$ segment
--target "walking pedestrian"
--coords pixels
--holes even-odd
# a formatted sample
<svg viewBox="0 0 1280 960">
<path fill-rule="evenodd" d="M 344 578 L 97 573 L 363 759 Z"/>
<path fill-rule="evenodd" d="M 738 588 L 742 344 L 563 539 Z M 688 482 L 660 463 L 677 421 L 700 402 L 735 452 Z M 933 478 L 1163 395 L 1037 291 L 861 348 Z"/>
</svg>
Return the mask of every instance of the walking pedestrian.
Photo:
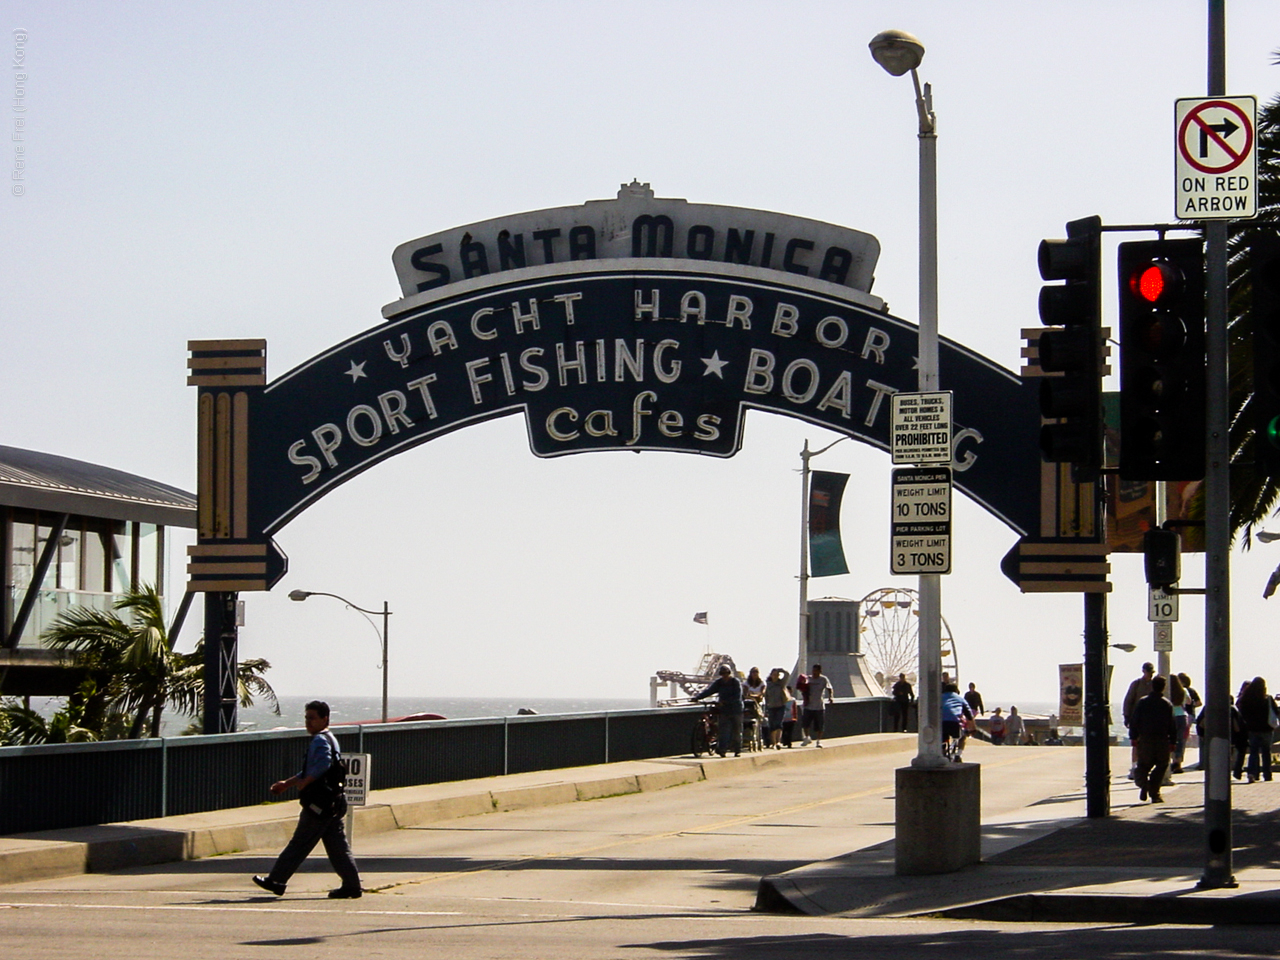
<svg viewBox="0 0 1280 960">
<path fill-rule="evenodd" d="M 781 668 L 775 668 L 770 673 L 766 682 L 764 702 L 770 739 L 769 745 L 775 749 L 781 749 L 781 740 L 785 715 L 788 703 L 791 699 L 790 688 L 785 684 L 789 674 Z"/>
<path fill-rule="evenodd" d="M 1182 764 L 1190 729 L 1190 720 L 1188 696 L 1177 674 L 1170 674 L 1168 682 L 1169 699 L 1173 707 L 1175 725 L 1178 731 L 1178 736 L 1171 758 L 1170 772 L 1176 774 L 1182 773 Z"/>
<path fill-rule="evenodd" d="M 823 674 L 821 665 L 814 663 L 804 694 L 804 709 L 803 718 L 804 744 L 810 742 L 811 736 L 816 747 L 822 748 L 821 742 L 824 726 L 825 704 L 833 701 L 830 682 Z"/>
<path fill-rule="evenodd" d="M 339 745 L 329 729 L 330 708 L 326 702 L 316 700 L 306 704 L 304 716 L 307 732 L 311 735 L 303 768 L 299 773 L 271 785 L 270 792 L 277 796 L 294 787 L 298 788 L 302 808 L 294 834 L 266 876 L 253 876 L 252 880 L 258 886 L 277 896 L 282 896 L 291 877 L 319 842 L 323 842 L 329 861 L 341 880 L 341 885 L 327 894 L 332 899 L 354 899 L 362 896 L 359 873 L 344 831 L 343 819 L 347 806 L 342 790 L 343 779 Z"/>
<path fill-rule="evenodd" d="M 1238 701 L 1239 710 L 1248 735 L 1247 783 L 1258 782 L 1260 772 L 1263 780 L 1272 780 L 1271 760 L 1271 746 L 1277 722 L 1274 702 L 1268 694 L 1265 680 L 1261 677 L 1255 677 L 1244 690 Z"/>
<path fill-rule="evenodd" d="M 1132 712 L 1139 700 L 1150 693 L 1152 680 L 1156 669 L 1152 663 L 1147 662 L 1142 665 L 1142 676 L 1132 681 L 1126 693 L 1122 703 L 1122 719 L 1126 729 L 1131 726 Z M 1131 742 L 1131 768 L 1128 775 L 1128 779 L 1135 779 L 1138 758 L 1137 753 L 1137 746 Z"/>
<path fill-rule="evenodd" d="M 713 694 L 716 694 L 719 708 L 717 752 L 720 757 L 725 757 L 727 747 L 731 745 L 735 756 L 741 756 L 744 717 L 743 682 L 733 675 L 733 669 L 727 664 L 722 664 L 719 669 L 717 679 L 691 699 L 697 702 Z"/>
<path fill-rule="evenodd" d="M 1011 706 L 1009 715 L 1006 721 L 1006 726 L 1005 741 L 1014 745 L 1022 745 L 1026 738 L 1026 727 L 1023 719 L 1018 713 L 1017 706 Z"/>
<path fill-rule="evenodd" d="M 1002 708 L 998 706 L 993 709 L 992 714 L 988 721 L 988 734 L 993 745 L 1002 745 L 1005 741 L 1007 730 L 1006 718 L 1002 714 Z"/>
<path fill-rule="evenodd" d="M 1163 802 L 1160 791 L 1169 762 L 1171 750 L 1176 742 L 1177 734 L 1172 703 L 1164 697 L 1165 681 L 1164 677 L 1152 676 L 1151 690 L 1135 704 L 1130 716 L 1130 736 L 1137 753 L 1137 760 L 1134 779 L 1140 789 L 1140 800 L 1146 801 L 1149 795 L 1152 803 Z"/>
<path fill-rule="evenodd" d="M 1198 720 L 1204 705 L 1200 696 L 1193 686 L 1191 678 L 1184 672 L 1178 672 L 1178 678 L 1187 694 L 1187 712 L 1196 730 L 1199 749 L 1199 759 L 1195 769 L 1205 769 L 1207 756 Z"/>
<path fill-rule="evenodd" d="M 800 713 L 800 700 L 794 696 L 792 687 L 788 685 L 786 689 L 789 698 L 784 707 L 782 725 L 781 745 L 789 749 L 793 747 L 795 726 L 799 723 Z"/>
<path fill-rule="evenodd" d="M 892 699 L 894 732 L 908 732 L 910 705 L 915 699 L 912 685 L 907 679 L 905 673 L 900 673 L 891 690 Z"/>
<path fill-rule="evenodd" d="M 964 694 L 964 698 L 974 716 L 976 717 L 985 714 L 985 710 L 982 695 L 976 688 L 976 684 L 970 681 L 968 691 Z"/>
</svg>

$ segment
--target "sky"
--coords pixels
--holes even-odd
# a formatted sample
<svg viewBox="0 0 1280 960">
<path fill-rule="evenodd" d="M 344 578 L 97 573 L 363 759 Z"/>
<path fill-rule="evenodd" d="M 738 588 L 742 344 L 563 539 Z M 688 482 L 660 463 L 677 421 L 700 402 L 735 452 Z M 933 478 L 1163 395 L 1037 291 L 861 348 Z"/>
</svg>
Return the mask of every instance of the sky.
<svg viewBox="0 0 1280 960">
<path fill-rule="evenodd" d="M 1206 4 L 1201 0 L 1026 2 L 569 2 L 82 2 L 3 2 L 4 44 L 25 30 L 26 192 L 0 197 L 3 444 L 69 456 L 195 490 L 195 389 L 185 386 L 188 339 L 266 338 L 269 379 L 373 325 L 399 293 L 390 253 L 412 238 L 503 215 L 614 197 L 621 183 L 650 182 L 657 196 L 782 212 L 868 231 L 882 244 L 874 289 L 898 318 L 917 319 L 916 120 L 910 78 L 892 78 L 871 60 L 866 43 L 882 29 L 904 29 L 921 38 L 938 118 L 940 332 L 1016 371 L 1023 328 L 1038 325 L 1036 246 L 1082 216 L 1135 225 L 1173 220 L 1174 100 L 1206 93 Z M 322 499 L 275 535 L 291 566 L 273 592 L 247 594 L 240 656 L 268 658 L 280 694 L 375 697 L 381 690 L 377 628 L 330 598 L 289 602 L 290 589 L 333 592 L 371 610 L 390 604 L 390 695 L 404 697 L 521 696 L 648 697 L 648 677 L 660 669 L 692 669 L 708 646 L 763 669 L 795 663 L 800 537 L 800 449 L 828 445 L 837 435 L 793 419 L 750 413 L 740 454 L 728 460 L 656 453 L 534 458 L 519 416 L 469 427 L 387 460 Z M 956 643 L 960 674 L 993 704 L 1057 699 L 1057 665 L 1082 659 L 1081 595 L 1022 595 L 997 568 L 1017 535 L 957 495 L 951 573 L 943 579 L 943 612 Z M 812 580 L 809 595 L 858 599 L 882 587 L 914 588 L 915 578 L 889 575 L 889 456 L 850 441 L 812 461 L 815 468 L 851 473 L 842 518 L 850 574 Z M 1280 674 L 1274 601 L 1260 596 L 1280 551 L 1263 545 L 1232 555 L 1232 680 Z M 1280 26 L 1272 0 L 1228 0 L 1228 93 L 1268 100 L 1280 87 Z M 1152 651 L 1140 557 L 1113 555 L 1112 641 L 1137 644 L 1134 654 L 1112 650 L 1114 699 Z M 1173 667 L 1203 677 L 1203 602 L 1183 597 Z M 1199 556 L 1185 562 L 1183 585 L 1202 583 Z M 180 578 L 188 534 L 179 533 L 171 574 Z M 1115 234 L 1104 237 L 1104 266 L 1114 264 Z M 1115 326 L 1114 283 L 1108 280 L 1107 321 Z"/>
</svg>

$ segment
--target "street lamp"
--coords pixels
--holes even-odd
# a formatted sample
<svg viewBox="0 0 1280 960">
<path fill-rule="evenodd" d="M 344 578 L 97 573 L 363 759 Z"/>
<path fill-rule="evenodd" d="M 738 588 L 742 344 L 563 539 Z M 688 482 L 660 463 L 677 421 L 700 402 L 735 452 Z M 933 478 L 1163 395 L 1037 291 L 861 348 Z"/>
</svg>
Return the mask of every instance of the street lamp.
<svg viewBox="0 0 1280 960">
<path fill-rule="evenodd" d="M 925 83 L 922 88 L 916 69 L 924 58 L 924 46 L 915 36 L 894 29 L 877 34 L 868 45 L 874 60 L 895 77 L 911 72 L 919 125 L 919 264 L 918 391 L 938 390 L 938 349 L 936 116 L 932 107 L 931 85 Z M 920 715 L 918 753 L 912 764 L 921 767 L 943 767 L 946 762 L 942 754 L 939 723 L 941 656 L 941 577 L 936 574 L 922 574 L 919 578 L 919 669 L 918 698 Z"/>
<path fill-rule="evenodd" d="M 808 600 L 810 521 L 810 496 L 809 481 L 811 470 L 808 462 L 849 437 L 845 436 L 838 439 L 817 451 L 810 451 L 807 438 L 800 454 L 802 461 L 802 471 L 801 550 L 799 584 L 799 629 L 797 671 L 797 678 L 807 671 L 809 626 Z"/>
<path fill-rule="evenodd" d="M 383 723 L 388 721 L 388 630 L 390 611 L 385 600 L 382 611 L 366 610 L 338 595 L 325 592 L 314 592 L 295 589 L 289 593 L 289 599 L 301 602 L 312 596 L 325 596 L 337 599 L 351 609 L 355 610 L 368 618 L 371 615 L 382 617 L 381 645 L 382 659 L 382 695 L 381 710 Z"/>
<path fill-rule="evenodd" d="M 1116 643 L 1108 645 L 1112 648 L 1114 648 L 1126 653 L 1133 653 L 1136 649 L 1136 645 L 1129 643 Z"/>
</svg>

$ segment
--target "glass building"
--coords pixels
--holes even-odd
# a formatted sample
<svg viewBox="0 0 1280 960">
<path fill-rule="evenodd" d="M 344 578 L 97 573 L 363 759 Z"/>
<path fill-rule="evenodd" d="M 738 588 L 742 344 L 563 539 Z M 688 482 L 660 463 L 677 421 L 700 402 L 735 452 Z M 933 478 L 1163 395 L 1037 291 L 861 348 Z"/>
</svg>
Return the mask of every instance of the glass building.
<svg viewBox="0 0 1280 960">
<path fill-rule="evenodd" d="M 107 610 L 125 592 L 142 584 L 153 584 L 161 594 L 181 592 L 181 585 L 166 584 L 167 556 L 166 529 L 172 527 L 196 527 L 196 497 L 189 492 L 128 473 L 59 456 L 0 446 L 0 555 L 3 559 L 4 591 L 0 638 L 0 696 L 54 696 L 72 693 L 81 676 L 62 656 L 39 645 L 38 637 L 57 616 L 76 605 Z"/>
</svg>

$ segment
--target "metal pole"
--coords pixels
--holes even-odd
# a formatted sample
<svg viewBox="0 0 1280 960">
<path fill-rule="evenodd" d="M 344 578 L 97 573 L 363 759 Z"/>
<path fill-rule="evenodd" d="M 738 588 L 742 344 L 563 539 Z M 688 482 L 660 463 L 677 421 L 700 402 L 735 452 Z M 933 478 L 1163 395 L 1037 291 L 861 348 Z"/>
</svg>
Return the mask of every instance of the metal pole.
<svg viewBox="0 0 1280 960">
<path fill-rule="evenodd" d="M 1107 634 L 1105 593 L 1084 593 L 1084 646 L 1086 781 L 1086 814 L 1092 818 L 1109 816 L 1109 731 L 1107 721 Z"/>
<path fill-rule="evenodd" d="M 935 392 L 939 387 L 938 355 L 937 156 L 936 118 L 932 108 L 931 86 L 924 84 L 923 92 L 915 69 L 911 73 L 916 92 L 919 118 L 919 285 L 918 390 Z M 941 577 L 936 574 L 921 574 L 918 581 L 920 603 L 917 695 L 918 717 L 918 753 L 911 763 L 915 766 L 932 767 L 946 765 L 941 748 L 940 724 L 941 672 Z"/>
<path fill-rule="evenodd" d="M 388 602 L 384 600 L 382 642 L 382 722 L 386 723 L 388 719 L 388 649 L 389 617 L 390 613 Z"/>
<path fill-rule="evenodd" d="M 809 576 L 808 542 L 809 538 L 809 479 L 810 471 L 809 460 L 812 455 L 806 438 L 803 449 L 800 455 L 802 460 L 802 497 L 800 553 L 798 649 L 796 673 L 797 680 L 807 669 L 808 618 L 807 601 L 807 587 Z"/>
<path fill-rule="evenodd" d="M 1205 678 L 1206 734 L 1209 744 L 1205 789 L 1206 867 L 1198 885 L 1205 888 L 1236 887 L 1232 866 L 1231 781 L 1229 771 L 1230 626 L 1229 619 L 1230 481 L 1229 472 L 1227 314 L 1227 223 L 1213 220 L 1205 225 L 1206 249 L 1206 301 L 1207 425 L 1205 497 L 1206 571 Z M 1208 96 L 1225 96 L 1225 0 L 1208 0 Z"/>
</svg>

